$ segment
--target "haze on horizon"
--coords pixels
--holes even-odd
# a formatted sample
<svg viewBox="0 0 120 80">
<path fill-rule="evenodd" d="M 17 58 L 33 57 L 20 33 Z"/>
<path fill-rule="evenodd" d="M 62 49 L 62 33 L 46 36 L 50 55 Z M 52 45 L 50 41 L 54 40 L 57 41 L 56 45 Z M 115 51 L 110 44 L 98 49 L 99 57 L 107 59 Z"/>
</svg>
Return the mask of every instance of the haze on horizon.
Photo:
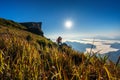
<svg viewBox="0 0 120 80">
<path fill-rule="evenodd" d="M 119 0 L 73 0 L 75 1 L 71 0 L 37 0 L 0 0 L 0 8 L 1 14 L 0 12 L 0 17 L 12 20 L 19 22 L 41 22 L 43 23 L 42 26 L 43 31 L 46 37 L 53 39 L 56 39 L 59 35 L 68 40 L 73 39 L 74 39 L 78 40 L 84 38 L 92 38 L 94 37 L 100 39 L 116 39 L 120 40 L 120 4 L 119 6 L 120 2 Z M 64 24 L 66 20 L 70 20 L 75 24 L 70 28 L 72 29 L 66 29 Z"/>
</svg>

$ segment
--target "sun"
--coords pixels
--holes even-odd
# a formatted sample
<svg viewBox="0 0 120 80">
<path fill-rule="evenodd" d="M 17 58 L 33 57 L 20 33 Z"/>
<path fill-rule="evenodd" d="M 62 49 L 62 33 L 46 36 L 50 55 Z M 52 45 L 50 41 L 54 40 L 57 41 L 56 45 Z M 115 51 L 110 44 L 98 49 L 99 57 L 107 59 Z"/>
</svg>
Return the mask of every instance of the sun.
<svg viewBox="0 0 120 80">
<path fill-rule="evenodd" d="M 69 29 L 73 26 L 73 22 L 69 20 L 68 20 L 66 21 L 65 22 L 65 27 Z"/>
</svg>

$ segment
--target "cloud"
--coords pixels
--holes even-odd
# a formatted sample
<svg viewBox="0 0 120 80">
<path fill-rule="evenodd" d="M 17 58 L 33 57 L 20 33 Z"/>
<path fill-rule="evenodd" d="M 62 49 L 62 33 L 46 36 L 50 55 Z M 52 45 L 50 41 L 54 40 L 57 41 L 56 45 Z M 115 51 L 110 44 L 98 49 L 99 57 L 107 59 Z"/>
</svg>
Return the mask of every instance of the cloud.
<svg viewBox="0 0 120 80">
<path fill-rule="evenodd" d="M 80 44 L 88 44 L 95 45 L 96 47 L 97 48 L 93 48 L 92 51 L 95 52 L 100 52 L 98 53 L 102 54 L 114 51 L 118 51 L 120 49 L 113 47 L 112 48 L 112 44 L 117 43 L 115 42 L 120 43 L 120 41 L 118 40 L 108 40 L 94 39 L 96 40 L 92 39 L 82 39 L 80 40 L 70 40 L 68 41 L 75 42 L 76 42 Z M 84 52 L 90 52 L 91 48 L 90 47 L 86 47 L 86 51 Z M 82 46 L 84 47 L 86 45 Z M 73 45 L 73 47 L 74 47 L 74 46 Z M 76 48 L 76 47 L 75 46 L 75 48 Z"/>
<path fill-rule="evenodd" d="M 94 52 L 99 52 L 101 54 L 107 53 L 113 51 L 118 51 L 119 49 L 112 48 L 111 45 L 106 45 L 99 42 L 100 43 L 93 44 L 97 47 L 96 48 L 91 50 Z M 91 49 L 90 48 L 86 48 L 86 51 L 90 51 Z M 98 46 L 98 44 L 99 44 L 99 45 Z"/>
<path fill-rule="evenodd" d="M 66 41 L 65 43 L 67 43 L 67 44 L 72 46 L 72 48 L 76 50 L 81 52 L 85 52 L 86 50 L 86 48 L 91 48 L 91 47 L 95 48 L 97 47 L 91 44 L 89 44 L 77 42 Z"/>
<path fill-rule="evenodd" d="M 60 36 L 63 38 L 63 42 L 68 41 L 73 42 L 77 42 L 81 44 L 83 43 L 84 44 L 92 44 L 96 46 L 97 47 L 92 50 L 95 52 L 101 51 L 98 53 L 102 54 L 114 51 L 118 51 L 119 49 L 112 47 L 111 45 L 117 42 L 118 43 L 120 43 L 119 36 L 118 38 L 119 34 L 114 34 L 110 33 L 112 34 L 108 36 L 108 34 L 104 34 L 106 35 L 100 37 L 100 34 L 99 36 L 96 34 L 90 35 L 92 34 L 84 34 L 80 33 L 82 34 L 75 33 L 67 34 L 63 33 L 57 34 L 54 33 L 51 35 L 46 36 L 48 37 L 54 41 L 55 42 L 59 35 Z M 88 47 L 86 47 L 86 51 L 84 52 L 90 51 L 90 48 Z"/>
<path fill-rule="evenodd" d="M 72 32 L 66 32 L 56 33 L 52 32 L 54 33 L 46 34 L 45 36 L 53 40 L 54 40 L 59 36 L 61 36 L 63 39 L 63 41 L 72 40 L 76 40 L 87 39 L 91 39 L 93 42 L 93 39 L 98 40 L 120 40 L 120 33 L 115 32 L 117 33 L 110 32 L 112 33 L 82 33 L 78 32 L 80 33 Z"/>
<path fill-rule="evenodd" d="M 117 42 L 118 43 L 120 43 L 120 41 L 118 40 L 107 40 L 95 39 L 94 41 L 94 46 L 95 44 L 96 48 L 91 50 L 93 50 L 93 52 L 98 52 L 98 50 L 100 54 L 108 53 L 109 52 L 114 51 L 118 51 L 120 49 L 112 47 L 111 45 Z M 86 41 L 91 42 L 94 40 L 91 39 L 83 39 Z M 90 51 L 90 48 L 86 48 L 86 51 Z M 93 44 L 93 43 L 92 43 L 92 44 Z"/>
</svg>

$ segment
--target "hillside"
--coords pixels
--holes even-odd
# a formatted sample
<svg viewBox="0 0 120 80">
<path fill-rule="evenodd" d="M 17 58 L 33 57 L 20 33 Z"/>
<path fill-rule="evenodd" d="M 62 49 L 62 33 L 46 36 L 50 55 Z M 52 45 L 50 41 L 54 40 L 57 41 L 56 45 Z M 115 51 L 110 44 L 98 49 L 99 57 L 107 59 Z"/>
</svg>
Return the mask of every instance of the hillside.
<svg viewBox="0 0 120 80">
<path fill-rule="evenodd" d="M 83 54 L 85 53 L 78 52 L 74 50 L 66 44 L 64 44 L 60 47 L 55 43 L 43 36 L 37 34 L 31 31 L 29 31 L 27 27 L 13 21 L 0 18 L 0 80 L 32 80 L 30 79 L 35 80 L 97 80 L 95 79 L 102 80 L 119 80 L 120 78 L 119 73 L 120 75 L 120 66 L 119 64 L 115 64 L 111 61 L 107 62 L 107 60 L 106 55 L 104 58 L 100 57 L 98 57 L 94 54 L 88 54 L 90 53 Z"/>
<path fill-rule="evenodd" d="M 0 27 L 14 28 L 28 31 L 29 32 L 42 36 L 45 36 L 42 34 L 44 34 L 41 28 L 42 23 L 40 22 L 30 22 L 18 23 L 11 20 L 7 20 L 2 18 L 0 18 Z"/>
<path fill-rule="evenodd" d="M 3 27 L 13 28 L 26 29 L 26 27 L 21 25 L 20 24 L 15 22 L 11 20 L 7 20 L 2 18 L 0 18 L 0 28 Z"/>
</svg>

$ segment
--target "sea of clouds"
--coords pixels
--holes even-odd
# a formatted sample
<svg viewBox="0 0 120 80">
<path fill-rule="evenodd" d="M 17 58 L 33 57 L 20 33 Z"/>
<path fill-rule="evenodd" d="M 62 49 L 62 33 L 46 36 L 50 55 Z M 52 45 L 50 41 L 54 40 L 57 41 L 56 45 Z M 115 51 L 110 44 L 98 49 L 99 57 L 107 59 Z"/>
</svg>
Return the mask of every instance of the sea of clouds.
<svg viewBox="0 0 120 80">
<path fill-rule="evenodd" d="M 89 44 L 96 46 L 97 47 L 93 47 L 92 50 L 94 52 L 96 52 L 102 54 L 111 52 L 115 51 L 113 52 L 120 50 L 120 40 L 109 40 L 95 39 L 83 39 L 79 40 L 69 40 L 64 42 L 66 42 L 74 48 L 72 49 L 77 49 L 73 47 L 76 46 L 69 43 L 67 42 L 72 42 L 73 43 L 77 42 L 79 45 L 84 44 L 84 46 L 86 45 L 86 47 L 83 48 L 85 48 L 85 51 L 83 52 L 90 52 L 91 51 L 91 47 L 87 47 L 88 43 Z M 77 50 L 79 49 L 76 50 L 81 51 L 81 49 Z M 113 47 L 113 45 L 114 45 L 114 46 Z M 79 48 L 79 47 L 78 46 L 78 48 Z"/>
</svg>

